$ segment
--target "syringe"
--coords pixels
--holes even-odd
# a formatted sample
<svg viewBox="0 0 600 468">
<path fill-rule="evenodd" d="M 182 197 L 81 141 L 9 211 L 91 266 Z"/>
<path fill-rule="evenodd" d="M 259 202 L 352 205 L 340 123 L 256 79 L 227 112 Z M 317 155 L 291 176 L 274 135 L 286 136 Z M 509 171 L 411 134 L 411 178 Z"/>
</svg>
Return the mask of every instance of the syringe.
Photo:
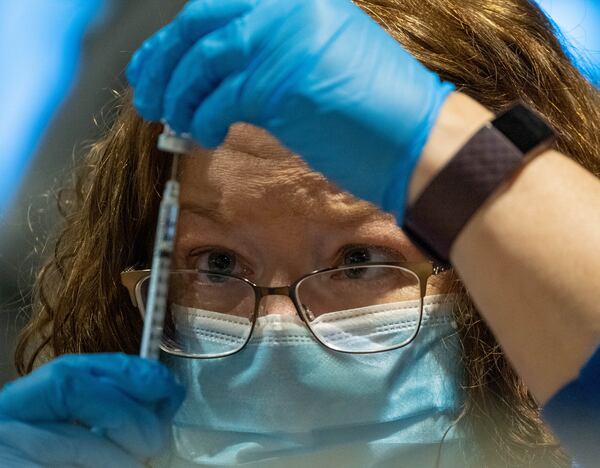
<svg viewBox="0 0 600 468">
<path fill-rule="evenodd" d="M 177 174 L 179 157 L 190 152 L 193 146 L 192 139 L 186 135 L 178 135 L 166 125 L 158 140 L 158 149 L 173 154 L 170 179 L 166 182 L 160 206 L 151 269 L 151 274 L 144 318 L 144 325 L 140 350 L 140 357 L 157 360 L 159 355 L 167 303 L 171 262 L 174 245 L 179 208 L 179 184 L 177 180 Z"/>
</svg>

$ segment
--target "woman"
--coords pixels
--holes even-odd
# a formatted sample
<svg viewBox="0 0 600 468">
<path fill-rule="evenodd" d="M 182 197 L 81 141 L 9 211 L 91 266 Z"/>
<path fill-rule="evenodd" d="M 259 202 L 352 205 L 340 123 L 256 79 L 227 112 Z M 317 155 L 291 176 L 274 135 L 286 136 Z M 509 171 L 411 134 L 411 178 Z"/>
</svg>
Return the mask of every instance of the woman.
<svg viewBox="0 0 600 468">
<path fill-rule="evenodd" d="M 154 149 L 159 128 L 141 121 L 128 104 L 123 104 L 121 114 L 107 136 L 92 147 L 80 176 L 79 190 L 52 258 L 38 281 L 39 300 L 35 316 L 23 334 L 17 354 L 18 369 L 25 374 L 54 355 L 106 351 L 137 353 L 141 318 L 117 280 L 123 270 L 147 268 L 160 188 L 166 177 L 168 161 Z M 600 163 L 594 152 L 598 145 L 598 94 L 570 64 L 544 15 L 530 2 L 461 2 L 439 1 L 422 2 L 356 2 L 423 64 L 494 112 L 519 98 L 544 115 L 559 133 L 559 149 L 598 175 Z M 294 251 L 304 248 L 308 236 L 337 238 L 343 234 L 335 226 L 350 222 L 323 218 L 323 206 L 342 206 L 341 212 L 352 213 L 352 234 L 340 259 L 347 260 L 375 257 L 375 261 L 423 260 L 388 217 L 339 192 L 294 159 L 264 133 L 243 125 L 232 132 L 224 149 L 257 155 L 248 161 L 230 156 L 201 154 L 185 163 L 181 171 L 184 196 L 209 203 L 220 217 L 229 215 L 229 225 L 240 224 L 240 233 L 253 232 L 257 238 L 238 241 L 242 246 L 254 240 L 266 259 L 267 239 L 275 244 L 267 270 L 276 270 L 277 265 L 287 265 L 289 272 L 261 281 L 261 285 L 288 284 L 308 270 L 308 260 Z M 512 370 L 463 289 L 451 273 L 432 278 L 428 295 L 451 292 L 461 294 L 454 312 L 458 326 L 464 373 L 455 387 L 464 389 L 464 402 L 453 408 L 443 426 L 464 425 L 465 437 L 449 435 L 448 440 L 474 440 L 476 464 L 519 466 L 567 466 L 567 459 L 540 420 L 536 403 Z M 239 265 L 228 249 L 199 253 L 197 261 L 224 266 Z M 206 223 L 197 226 L 182 213 L 178 243 L 180 250 L 189 234 L 206 229 Z M 264 206 L 272 223 L 266 233 L 251 227 L 262 211 L 251 206 Z M 379 452 L 372 454 L 374 464 L 394 463 Z M 263 176 L 256 168 L 268 158 L 269 174 Z M 313 267 L 337 266 L 334 260 L 328 265 L 322 257 Z M 275 161 L 268 157 L 271 152 L 283 156 Z M 365 242 L 362 232 L 368 232 L 372 240 Z M 305 441 L 305 445 L 319 447 L 314 440 Z M 222 200 L 235 200 L 240 206 L 229 204 Z M 178 449 L 183 447 L 189 451 L 180 437 Z M 276 225 L 282 219 L 297 221 Z M 260 218 L 259 227 L 268 220 Z M 438 459 L 427 455 L 427 461 Z"/>
</svg>

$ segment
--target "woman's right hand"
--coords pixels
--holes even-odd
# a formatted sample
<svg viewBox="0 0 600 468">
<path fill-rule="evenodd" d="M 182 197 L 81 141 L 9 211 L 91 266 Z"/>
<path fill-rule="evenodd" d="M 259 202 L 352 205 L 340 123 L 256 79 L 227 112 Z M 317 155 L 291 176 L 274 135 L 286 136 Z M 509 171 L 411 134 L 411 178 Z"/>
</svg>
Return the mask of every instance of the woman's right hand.
<svg viewBox="0 0 600 468">
<path fill-rule="evenodd" d="M 115 354 L 64 355 L 41 367 L 32 373 L 5 386 L 0 393 L 0 467 L 69 466 L 102 467 L 112 466 L 127 467 L 141 466 L 145 459 L 158 455 L 167 445 L 171 420 L 184 399 L 184 390 L 162 364 L 119 353 Z"/>
<path fill-rule="evenodd" d="M 134 103 L 143 117 L 149 120 L 165 119 L 178 133 L 190 132 L 204 147 L 214 148 L 222 143 L 231 124 L 243 121 L 264 128 L 318 171 L 342 188 L 395 214 L 398 222 L 402 222 L 408 184 L 442 106 L 455 87 L 426 68 L 351 0 L 191 0 L 174 21 L 147 41 L 134 56 L 126 74 L 134 90 Z"/>
</svg>

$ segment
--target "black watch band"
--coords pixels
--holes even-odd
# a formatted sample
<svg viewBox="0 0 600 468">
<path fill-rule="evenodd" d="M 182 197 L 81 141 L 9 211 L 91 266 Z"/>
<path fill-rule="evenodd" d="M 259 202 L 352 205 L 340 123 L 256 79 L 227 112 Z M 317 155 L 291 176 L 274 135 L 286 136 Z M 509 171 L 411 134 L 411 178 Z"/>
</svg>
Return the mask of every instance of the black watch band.
<svg viewBox="0 0 600 468">
<path fill-rule="evenodd" d="M 517 104 L 482 128 L 475 134 L 432 180 L 412 206 L 408 207 L 404 219 L 403 229 L 410 239 L 437 263 L 448 266 L 450 249 L 459 233 L 478 209 L 492 193 L 522 165 L 525 157 L 541 153 L 551 145 L 554 139 L 554 133 L 542 118 L 522 104 Z"/>
</svg>

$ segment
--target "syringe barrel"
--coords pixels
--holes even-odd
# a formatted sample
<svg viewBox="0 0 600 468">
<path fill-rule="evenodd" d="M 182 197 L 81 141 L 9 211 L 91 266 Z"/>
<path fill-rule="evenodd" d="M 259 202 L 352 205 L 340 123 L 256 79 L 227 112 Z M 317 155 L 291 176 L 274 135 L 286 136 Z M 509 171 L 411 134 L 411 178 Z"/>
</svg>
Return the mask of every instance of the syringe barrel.
<svg viewBox="0 0 600 468">
<path fill-rule="evenodd" d="M 150 281 L 148 292 L 148 297 L 144 320 L 144 327 L 139 356 L 150 359 L 158 359 L 165 315 L 167 306 L 168 286 L 171 261 L 174 245 L 178 212 L 179 182 L 170 179 L 166 185 L 160 207 L 154 248 Z"/>
</svg>

